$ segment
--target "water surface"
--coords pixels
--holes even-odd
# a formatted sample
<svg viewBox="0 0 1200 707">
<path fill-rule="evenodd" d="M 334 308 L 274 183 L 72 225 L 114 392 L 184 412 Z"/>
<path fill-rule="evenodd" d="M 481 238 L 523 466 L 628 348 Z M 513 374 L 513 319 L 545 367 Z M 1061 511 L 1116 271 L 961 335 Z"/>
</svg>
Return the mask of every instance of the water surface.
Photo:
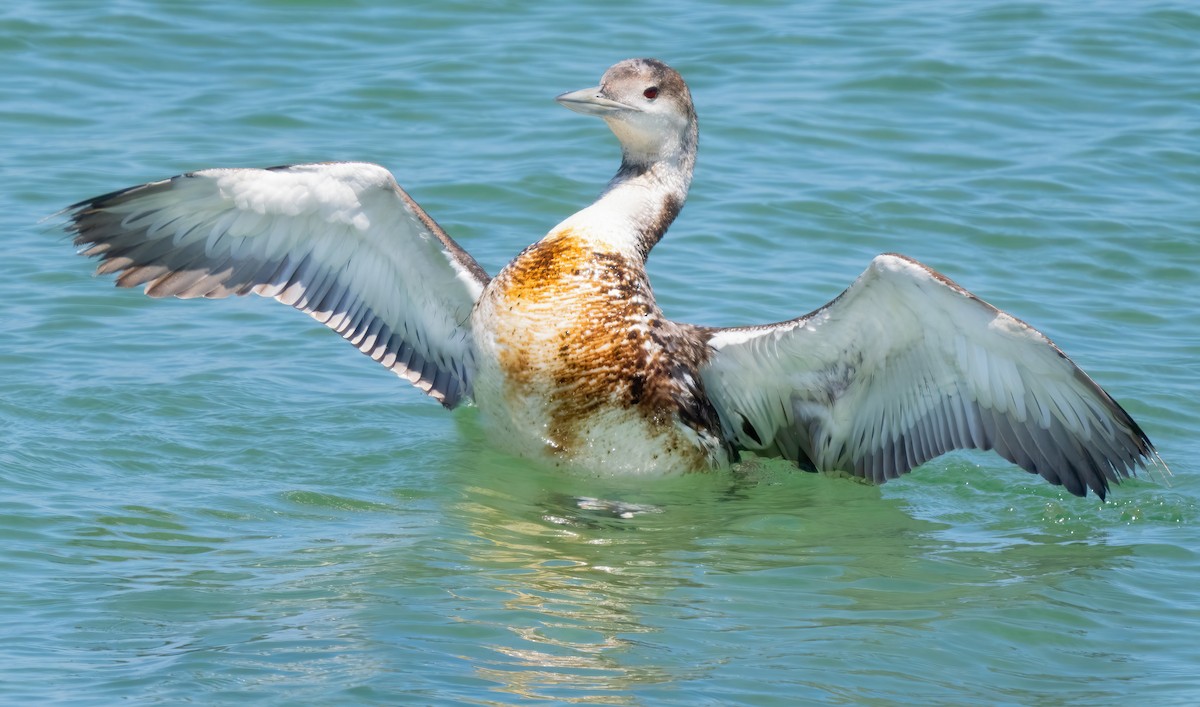
<svg viewBox="0 0 1200 707">
<path fill-rule="evenodd" d="M 511 704 L 536 702 L 644 705 L 844 703 L 1193 704 L 1200 696 L 1198 381 L 1200 377 L 1200 15 L 1190 3 L 674 3 L 590 2 L 552 9 L 505 3 L 100 2 L 10 2 L 0 9 L 0 213 L 3 337 L 0 341 L 0 613 L 0 698 L 11 703 Z M 592 84 L 611 62 L 642 54 L 666 59 L 691 82 L 702 126 L 700 163 L 687 209 L 650 261 L 657 294 L 673 318 L 722 326 L 789 319 L 831 299 L 881 251 L 913 255 L 1046 332 L 1136 416 L 1176 473 L 1168 484 L 1142 478 L 1115 489 L 1108 503 L 1072 497 L 987 454 L 949 455 L 884 488 L 753 462 L 737 473 L 650 482 L 575 478 L 535 469 L 491 449 L 471 408 L 449 414 L 302 316 L 268 301 L 153 301 L 102 280 L 42 218 L 81 198 L 191 169 L 353 158 L 381 162 L 490 272 L 595 195 L 616 165 L 615 141 L 600 124 L 556 107 L 553 95 Z"/>
</svg>

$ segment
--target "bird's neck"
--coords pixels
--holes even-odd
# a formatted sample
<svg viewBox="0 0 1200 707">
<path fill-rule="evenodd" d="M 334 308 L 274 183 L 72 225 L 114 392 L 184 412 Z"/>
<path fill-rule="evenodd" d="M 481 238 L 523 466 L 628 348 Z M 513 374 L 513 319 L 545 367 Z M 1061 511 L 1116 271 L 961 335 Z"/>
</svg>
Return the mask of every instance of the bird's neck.
<svg viewBox="0 0 1200 707">
<path fill-rule="evenodd" d="M 595 202 L 562 223 L 557 230 L 569 230 L 577 234 L 586 234 L 594 246 L 644 262 L 653 246 L 661 239 L 683 206 L 691 181 L 695 158 L 694 143 L 687 148 L 653 159 L 642 159 L 626 154 L 618 171 Z"/>
</svg>

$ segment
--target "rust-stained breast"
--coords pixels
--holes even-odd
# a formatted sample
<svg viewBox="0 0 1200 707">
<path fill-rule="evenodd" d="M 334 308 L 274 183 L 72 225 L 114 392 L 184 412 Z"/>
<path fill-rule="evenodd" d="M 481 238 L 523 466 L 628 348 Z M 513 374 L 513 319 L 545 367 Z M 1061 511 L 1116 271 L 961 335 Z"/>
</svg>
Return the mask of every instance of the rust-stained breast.
<svg viewBox="0 0 1200 707">
<path fill-rule="evenodd" d="M 570 230 L 563 230 L 527 248 L 498 275 L 491 288 L 497 353 L 510 404 L 518 408 L 539 400 L 545 414 L 547 443 L 556 455 L 568 458 L 584 442 L 597 417 L 619 411 L 639 417 L 649 436 L 669 440 L 664 454 L 694 456 L 696 470 L 712 466 L 711 451 L 697 445 L 694 437 L 719 438 L 719 419 L 705 395 L 697 371 L 710 354 L 696 328 L 666 320 L 656 304 L 644 268 L 621 254 L 600 250 Z M 693 432 L 690 442 L 680 424 Z"/>
</svg>

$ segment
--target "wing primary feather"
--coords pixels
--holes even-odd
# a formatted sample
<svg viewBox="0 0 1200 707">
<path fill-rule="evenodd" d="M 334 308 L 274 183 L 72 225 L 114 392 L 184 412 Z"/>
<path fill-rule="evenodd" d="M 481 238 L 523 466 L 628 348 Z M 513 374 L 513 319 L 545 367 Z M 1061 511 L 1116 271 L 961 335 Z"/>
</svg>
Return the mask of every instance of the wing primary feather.
<svg viewBox="0 0 1200 707">
<path fill-rule="evenodd" d="M 337 315 L 327 324 L 345 338 L 349 338 L 353 333 L 357 325 L 358 319 L 367 308 L 365 301 L 361 299 L 357 299 L 349 302 L 344 307 L 342 312 Z"/>
<path fill-rule="evenodd" d="M 330 294 L 316 307 L 316 311 L 323 313 L 324 318 L 321 322 L 328 327 L 340 333 L 340 326 L 356 295 L 351 287 L 339 284 L 339 287 L 330 290 Z"/>
<path fill-rule="evenodd" d="M 365 328 L 357 338 L 350 342 L 356 346 L 365 353 L 370 352 L 373 348 L 379 332 L 383 325 L 382 320 L 372 315 L 371 321 L 367 322 Z"/>
<path fill-rule="evenodd" d="M 303 295 L 306 288 L 306 284 L 312 277 L 314 273 L 320 266 L 312 260 L 311 253 L 306 253 L 300 261 L 284 287 L 274 298 L 285 305 L 294 306 Z"/>
<path fill-rule="evenodd" d="M 222 282 L 226 281 L 233 268 L 233 264 L 230 259 L 226 258 L 220 261 L 210 265 L 198 272 L 200 276 L 191 284 L 174 293 L 174 296 L 184 299 L 188 299 L 205 295 L 215 288 L 220 287 Z"/>
<path fill-rule="evenodd" d="M 317 306 L 331 289 L 336 289 L 338 282 L 338 274 L 328 269 L 324 269 L 316 275 L 314 284 L 306 288 L 302 297 L 294 306 L 309 314 L 324 324 L 324 320 L 319 319 L 320 314 Z"/>
<path fill-rule="evenodd" d="M 981 406 L 977 403 L 968 403 L 964 402 L 962 408 L 969 433 L 970 441 L 970 446 L 982 450 L 988 450 L 992 448 L 992 441 L 989 437 L 980 416 Z"/>
<path fill-rule="evenodd" d="M 393 333 L 389 326 L 383 324 L 375 338 L 374 343 L 368 354 L 373 359 L 381 362 L 387 351 L 389 341 L 391 340 Z"/>
<path fill-rule="evenodd" d="M 407 368 L 414 354 L 414 350 L 412 346 L 403 343 L 397 351 L 395 360 L 392 366 L 394 368 Z M 461 377 L 461 372 L 458 373 Z"/>
<path fill-rule="evenodd" d="M 364 300 L 358 306 L 357 311 L 343 333 L 343 337 L 353 345 L 358 347 L 371 323 L 375 318 L 374 312 Z"/>
</svg>

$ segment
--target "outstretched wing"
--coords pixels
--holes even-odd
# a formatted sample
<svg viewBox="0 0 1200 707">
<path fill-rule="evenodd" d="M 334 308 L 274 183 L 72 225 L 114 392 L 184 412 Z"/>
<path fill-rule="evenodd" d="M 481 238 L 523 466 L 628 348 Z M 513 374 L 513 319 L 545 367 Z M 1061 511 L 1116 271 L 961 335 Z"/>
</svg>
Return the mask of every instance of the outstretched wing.
<svg viewBox="0 0 1200 707">
<path fill-rule="evenodd" d="M 882 484 L 947 451 L 966 448 L 988 449 L 1074 494 L 1084 496 L 1089 488 L 1103 499 L 1109 485 L 1148 463 L 1164 466 L 1143 431 L 1119 405 L 1040 332 L 984 302 L 940 274 L 905 256 L 887 254 L 876 257 L 862 276 L 829 305 L 798 319 L 769 326 L 712 330 L 710 344 L 715 351 L 701 375 L 727 436 L 738 448 L 789 458 L 809 469 L 846 471 Z"/>
<path fill-rule="evenodd" d="M 68 226 L 83 254 L 100 258 L 97 274 L 116 273 L 118 287 L 144 286 L 147 295 L 216 298 L 253 293 L 293 306 L 342 335 L 347 341 L 450 408 L 470 393 L 474 364 L 470 348 L 469 315 L 489 277 L 398 185 L 387 169 L 368 163 L 322 163 L 259 169 L 214 169 L 198 171 L 96 197 L 67 208 Z"/>
</svg>

